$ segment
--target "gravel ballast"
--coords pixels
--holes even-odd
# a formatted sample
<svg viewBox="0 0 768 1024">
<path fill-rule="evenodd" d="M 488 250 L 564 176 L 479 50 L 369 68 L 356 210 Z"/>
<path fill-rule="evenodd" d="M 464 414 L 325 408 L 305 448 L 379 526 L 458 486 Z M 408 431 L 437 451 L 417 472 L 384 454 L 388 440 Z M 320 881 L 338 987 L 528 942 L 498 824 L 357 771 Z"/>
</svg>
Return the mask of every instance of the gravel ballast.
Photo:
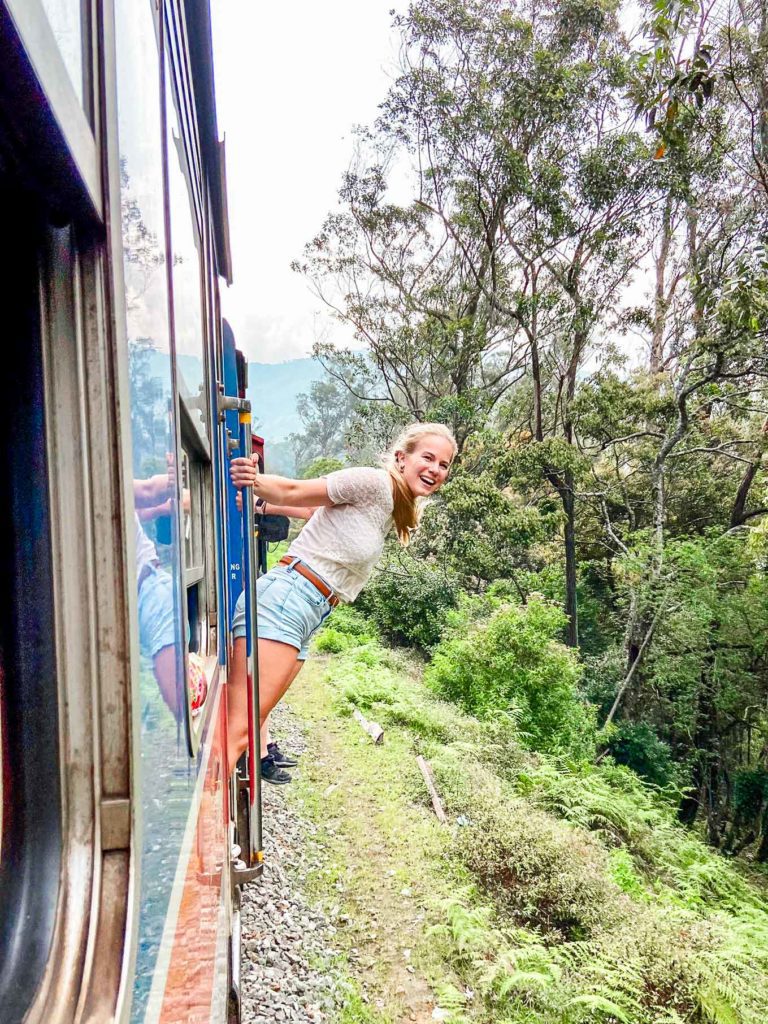
<svg viewBox="0 0 768 1024">
<path fill-rule="evenodd" d="M 344 986 L 333 966 L 340 952 L 334 943 L 336 930 L 323 910 L 306 896 L 303 883 L 308 873 L 321 867 L 321 855 L 314 838 L 316 826 L 303 819 L 287 791 L 290 787 L 263 784 L 265 872 L 263 878 L 245 887 L 242 902 L 242 958 L 241 971 L 243 1024 L 316 1024 L 333 1020 L 344 999 Z M 299 727 L 287 708 L 283 706 L 273 712 L 271 723 L 275 737 L 285 751 L 306 756 L 306 743 Z M 301 765 L 291 772 L 301 772 Z"/>
</svg>

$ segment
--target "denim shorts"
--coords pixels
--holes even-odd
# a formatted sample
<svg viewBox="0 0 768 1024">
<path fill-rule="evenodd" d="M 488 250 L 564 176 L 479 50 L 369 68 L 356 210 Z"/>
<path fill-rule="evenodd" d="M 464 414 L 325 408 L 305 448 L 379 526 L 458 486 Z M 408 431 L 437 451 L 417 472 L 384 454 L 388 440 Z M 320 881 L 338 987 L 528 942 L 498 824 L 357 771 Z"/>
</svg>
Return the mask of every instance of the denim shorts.
<svg viewBox="0 0 768 1024">
<path fill-rule="evenodd" d="M 285 643 L 298 649 L 298 660 L 307 660 L 310 639 L 330 613 L 332 609 L 328 601 L 312 583 L 288 566 L 278 565 L 257 580 L 257 622 L 259 638 Z M 238 601 L 233 623 L 233 634 L 235 638 L 245 636 L 244 593 Z"/>
<path fill-rule="evenodd" d="M 138 612 L 140 635 L 140 644 L 143 652 L 153 657 L 164 647 L 177 644 L 177 634 L 174 610 L 174 589 L 172 577 L 166 572 L 153 566 L 142 582 L 138 594 Z"/>
</svg>

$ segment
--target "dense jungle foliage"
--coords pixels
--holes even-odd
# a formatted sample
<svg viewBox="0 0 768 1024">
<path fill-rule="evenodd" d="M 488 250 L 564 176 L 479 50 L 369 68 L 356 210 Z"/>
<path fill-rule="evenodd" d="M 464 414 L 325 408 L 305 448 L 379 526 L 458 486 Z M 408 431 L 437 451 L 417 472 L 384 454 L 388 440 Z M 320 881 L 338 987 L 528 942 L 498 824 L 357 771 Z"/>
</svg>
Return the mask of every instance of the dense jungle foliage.
<svg viewBox="0 0 768 1024">
<path fill-rule="evenodd" d="M 510 670 L 511 693 L 544 702 L 526 722 L 530 704 L 490 714 L 473 702 L 474 715 L 434 694 L 446 679 L 473 679 L 450 654 L 460 653 L 467 634 L 463 612 L 453 619 L 425 672 L 402 648 L 387 648 L 370 618 L 349 607 L 336 612 L 316 641 L 318 651 L 334 654 L 325 666 L 324 713 L 343 717 L 358 709 L 384 726 L 387 740 L 380 748 L 363 743 L 367 758 L 348 750 L 358 784 L 365 786 L 368 813 L 381 816 L 381 792 L 370 802 L 373 772 L 400 807 L 399 825 L 408 832 L 406 875 L 425 917 L 425 939 L 443 966 L 435 971 L 435 992 L 446 1024 L 763 1024 L 768 1014 L 768 904 L 760 871 L 723 856 L 678 820 L 668 796 L 610 758 L 589 760 L 590 723 L 569 713 L 578 697 L 573 688 L 574 653 L 551 636 L 563 612 L 538 599 L 528 622 L 520 607 L 501 606 L 491 618 L 514 625 L 514 653 L 507 663 L 503 647 L 491 645 L 491 661 Z M 417 754 L 428 759 L 450 823 L 438 824 L 414 758 Z M 555 693 L 534 686 L 539 670 L 571 663 Z M 364 1016 L 372 1024 L 390 1017 Z"/>
<path fill-rule="evenodd" d="M 513 714 L 524 746 L 578 764 L 627 766 L 658 791 L 681 825 L 727 855 L 768 862 L 768 482 L 765 471 L 768 430 L 766 331 L 768 324 L 768 4 L 757 2 L 666 0 L 625 5 L 609 0 L 417 0 L 395 21 L 402 38 L 401 67 L 373 125 L 360 129 L 357 161 L 343 177 L 338 206 L 296 264 L 338 316 L 354 328 L 360 347 L 342 351 L 316 346 L 329 375 L 302 402 L 304 432 L 295 444 L 305 463 L 320 456 L 369 465 L 403 421 L 438 419 L 452 425 L 461 449 L 449 482 L 429 507 L 408 552 L 392 549 L 361 603 L 385 635 L 428 656 L 427 685 L 481 720 Z"/>
</svg>

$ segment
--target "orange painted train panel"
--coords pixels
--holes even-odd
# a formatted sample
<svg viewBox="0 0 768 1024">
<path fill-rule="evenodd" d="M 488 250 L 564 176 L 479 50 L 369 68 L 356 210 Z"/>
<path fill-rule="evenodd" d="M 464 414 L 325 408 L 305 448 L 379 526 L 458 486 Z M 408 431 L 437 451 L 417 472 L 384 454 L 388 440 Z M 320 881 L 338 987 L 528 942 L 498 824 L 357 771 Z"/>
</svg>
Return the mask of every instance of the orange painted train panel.
<svg viewBox="0 0 768 1024">
<path fill-rule="evenodd" d="M 199 810 L 194 845 L 188 862 L 159 1022 L 163 1024 L 210 1024 L 214 993 L 227 984 L 227 977 L 216 977 L 217 970 L 222 973 L 222 964 L 217 962 L 217 950 L 220 946 L 219 926 L 228 923 L 226 916 L 221 915 L 222 877 L 228 852 L 228 794 L 226 768 L 226 693 L 221 693 Z"/>
</svg>

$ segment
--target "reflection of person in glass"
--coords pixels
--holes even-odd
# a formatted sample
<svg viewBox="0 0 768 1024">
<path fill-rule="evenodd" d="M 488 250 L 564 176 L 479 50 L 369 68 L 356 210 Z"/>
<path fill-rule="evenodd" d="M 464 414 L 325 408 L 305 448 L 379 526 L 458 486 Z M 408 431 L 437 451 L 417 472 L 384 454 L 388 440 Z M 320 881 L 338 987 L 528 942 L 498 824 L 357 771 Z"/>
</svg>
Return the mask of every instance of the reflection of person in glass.
<svg viewBox="0 0 768 1024">
<path fill-rule="evenodd" d="M 231 462 L 230 475 L 236 488 L 251 487 L 255 496 L 279 505 L 303 505 L 317 509 L 279 564 L 258 580 L 258 658 L 261 725 L 292 683 L 307 656 L 309 639 L 340 601 L 352 603 L 369 578 L 382 553 L 385 539 L 393 525 L 402 544 L 407 545 L 411 531 L 419 524 L 420 500 L 437 492 L 447 478 L 457 447 L 453 436 L 444 425 L 415 423 L 401 433 L 385 458 L 385 468 L 347 468 L 314 480 L 291 480 L 259 473 L 253 460 L 239 457 Z M 244 631 L 244 608 L 233 620 L 234 648 L 230 691 L 229 756 L 231 770 L 247 745 L 246 643 L 239 638 Z"/>
<path fill-rule="evenodd" d="M 177 665 L 177 638 L 174 608 L 174 583 L 172 577 L 161 567 L 155 546 L 143 529 L 142 523 L 171 513 L 175 484 L 172 458 L 169 460 L 169 471 L 144 480 L 134 480 L 138 606 L 140 645 L 143 652 L 152 659 L 154 674 L 164 701 L 178 722 L 181 716 L 184 696 L 179 693 Z M 203 702 L 205 695 L 204 677 L 196 660 L 190 655 L 190 670 L 193 711 Z M 185 490 L 182 501 L 187 507 L 190 494 Z"/>
<path fill-rule="evenodd" d="M 154 674 L 163 699 L 175 718 L 179 721 L 181 704 L 177 683 L 177 659 L 173 588 L 173 581 L 170 575 L 161 568 L 155 546 L 144 531 L 138 513 L 135 513 L 139 631 L 141 650 L 152 659 Z"/>
</svg>

